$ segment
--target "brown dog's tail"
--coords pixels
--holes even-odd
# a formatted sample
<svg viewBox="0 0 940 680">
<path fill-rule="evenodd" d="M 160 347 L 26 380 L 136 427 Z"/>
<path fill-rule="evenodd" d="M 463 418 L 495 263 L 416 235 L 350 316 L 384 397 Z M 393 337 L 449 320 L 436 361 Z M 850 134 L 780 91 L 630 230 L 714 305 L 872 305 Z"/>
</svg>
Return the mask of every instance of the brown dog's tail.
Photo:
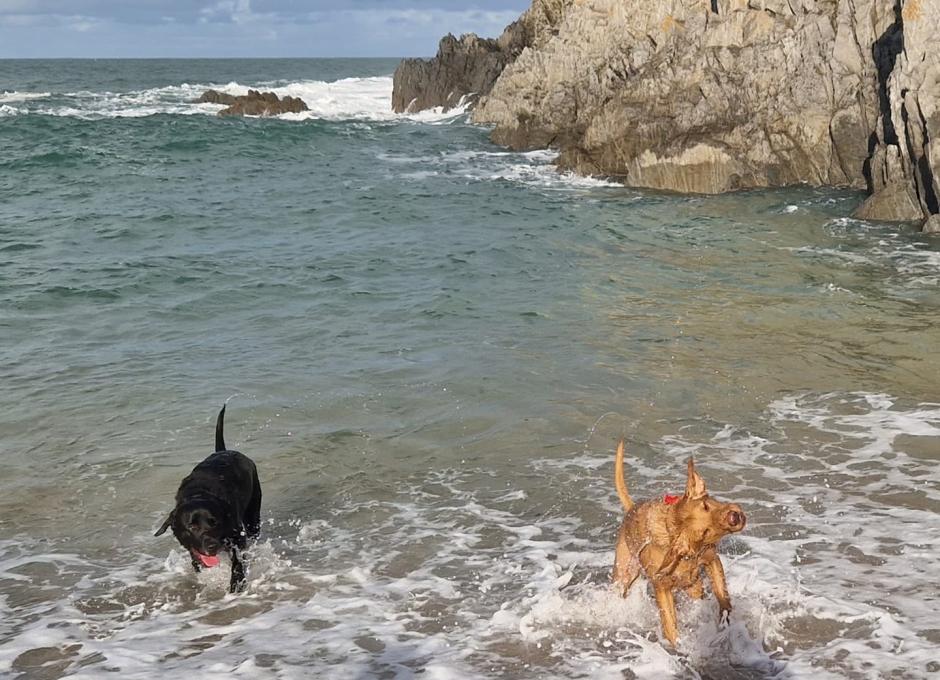
<svg viewBox="0 0 940 680">
<path fill-rule="evenodd" d="M 623 462 L 624 454 L 624 440 L 621 439 L 617 448 L 615 462 L 615 486 L 621 502 L 626 512 L 630 512 L 634 507 L 635 504 L 628 493 L 624 478 Z"/>
</svg>

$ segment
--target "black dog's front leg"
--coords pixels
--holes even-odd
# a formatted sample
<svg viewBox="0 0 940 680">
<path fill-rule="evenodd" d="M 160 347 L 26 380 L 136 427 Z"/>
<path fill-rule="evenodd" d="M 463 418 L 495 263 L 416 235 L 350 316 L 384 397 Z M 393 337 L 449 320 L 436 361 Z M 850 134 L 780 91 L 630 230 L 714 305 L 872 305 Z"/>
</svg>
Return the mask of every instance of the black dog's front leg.
<svg viewBox="0 0 940 680">
<path fill-rule="evenodd" d="M 243 535 L 250 539 L 256 539 L 260 533 L 261 523 L 260 513 L 262 497 L 260 483 L 256 472 L 253 473 L 253 489 L 251 498 L 247 506 L 243 516 Z"/>
<path fill-rule="evenodd" d="M 232 565 L 231 569 L 230 592 L 233 593 L 242 591 L 246 586 L 246 578 L 244 566 L 239 557 L 239 549 L 233 546 L 230 551 Z"/>
<path fill-rule="evenodd" d="M 191 555 L 191 562 L 195 572 L 200 573 L 202 569 L 202 565 L 200 561 L 196 557 Z"/>
</svg>

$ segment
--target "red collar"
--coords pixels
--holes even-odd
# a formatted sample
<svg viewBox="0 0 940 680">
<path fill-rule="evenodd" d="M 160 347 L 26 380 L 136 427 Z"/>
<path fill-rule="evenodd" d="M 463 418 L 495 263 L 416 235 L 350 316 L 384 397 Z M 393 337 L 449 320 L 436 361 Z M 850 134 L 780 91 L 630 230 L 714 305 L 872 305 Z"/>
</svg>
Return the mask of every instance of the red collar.
<svg viewBox="0 0 940 680">
<path fill-rule="evenodd" d="M 681 496 L 672 495 L 666 494 L 663 498 L 663 503 L 670 505 L 674 505 L 678 503 L 681 497 Z"/>
</svg>

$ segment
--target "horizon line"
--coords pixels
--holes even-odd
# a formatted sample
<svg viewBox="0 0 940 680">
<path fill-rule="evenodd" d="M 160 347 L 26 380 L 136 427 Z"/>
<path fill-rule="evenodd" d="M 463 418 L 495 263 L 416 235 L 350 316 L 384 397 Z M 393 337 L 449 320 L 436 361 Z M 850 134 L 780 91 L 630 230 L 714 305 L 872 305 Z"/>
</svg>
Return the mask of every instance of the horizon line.
<svg viewBox="0 0 940 680">
<path fill-rule="evenodd" d="M 213 56 L 209 57 L 203 56 L 149 56 L 143 57 L 123 56 L 119 57 L 111 56 L 84 56 L 80 57 L 68 56 L 40 57 L 0 57 L 0 61 L 32 61 L 55 60 L 184 60 L 268 60 L 329 59 L 346 59 L 377 60 L 408 59 L 412 58 L 427 59 L 433 58 L 434 54 L 425 56 Z"/>
</svg>

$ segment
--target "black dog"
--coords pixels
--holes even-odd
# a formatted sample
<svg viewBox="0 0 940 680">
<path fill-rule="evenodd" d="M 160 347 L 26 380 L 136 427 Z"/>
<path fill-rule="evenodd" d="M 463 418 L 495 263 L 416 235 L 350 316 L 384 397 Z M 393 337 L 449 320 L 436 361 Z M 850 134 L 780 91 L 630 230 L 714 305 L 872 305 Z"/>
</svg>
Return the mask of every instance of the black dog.
<svg viewBox="0 0 940 680">
<path fill-rule="evenodd" d="M 223 426 L 225 410 L 224 405 L 217 418 L 215 452 L 197 465 L 189 475 L 183 479 L 176 494 L 176 505 L 155 535 L 160 537 L 172 524 L 172 532 L 182 546 L 189 551 L 194 569 L 198 572 L 204 567 L 213 567 L 219 563 L 217 555 L 222 550 L 229 550 L 232 565 L 230 591 L 241 590 L 245 584 L 245 571 L 238 552 L 244 550 L 248 540 L 256 538 L 260 531 L 261 487 L 254 462 L 243 454 L 226 448 L 223 436 Z"/>
</svg>

